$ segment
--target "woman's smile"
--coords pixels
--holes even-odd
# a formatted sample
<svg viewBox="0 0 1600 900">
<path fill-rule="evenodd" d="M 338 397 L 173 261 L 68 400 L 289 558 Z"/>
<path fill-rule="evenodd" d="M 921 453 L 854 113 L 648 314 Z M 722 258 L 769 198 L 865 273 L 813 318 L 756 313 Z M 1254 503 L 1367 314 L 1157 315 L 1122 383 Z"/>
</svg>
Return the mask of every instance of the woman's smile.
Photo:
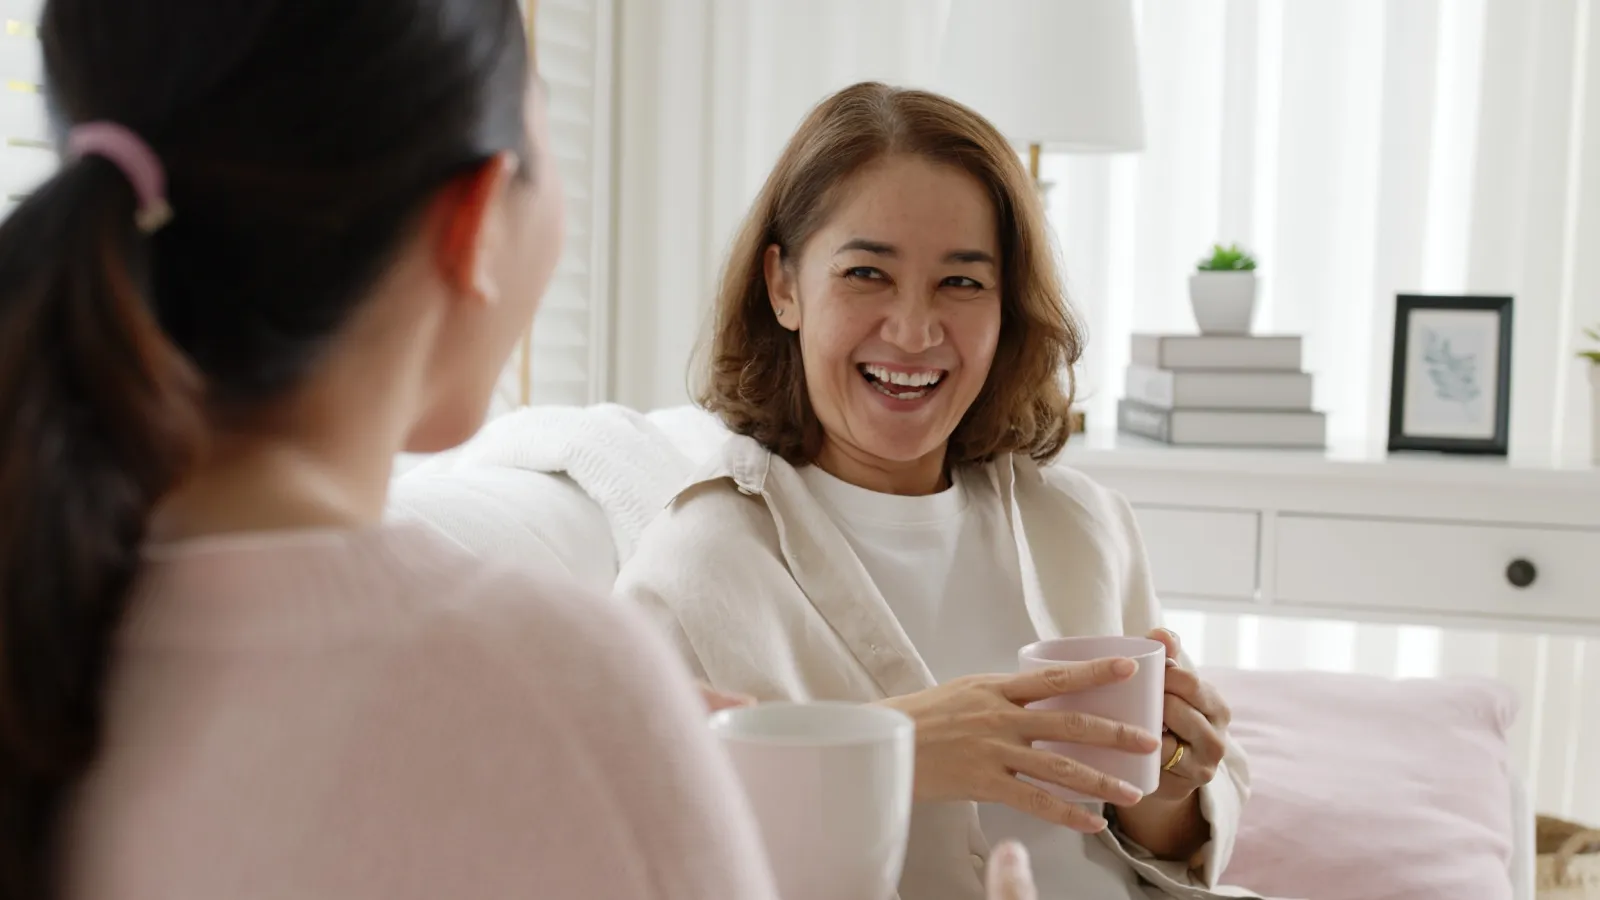
<svg viewBox="0 0 1600 900">
<path fill-rule="evenodd" d="M 908 411 L 922 406 L 937 393 L 948 373 L 945 369 L 922 367 L 911 367 L 877 363 L 862 363 L 857 365 L 857 369 L 866 385 L 883 401 L 885 406 L 893 411 Z"/>
</svg>

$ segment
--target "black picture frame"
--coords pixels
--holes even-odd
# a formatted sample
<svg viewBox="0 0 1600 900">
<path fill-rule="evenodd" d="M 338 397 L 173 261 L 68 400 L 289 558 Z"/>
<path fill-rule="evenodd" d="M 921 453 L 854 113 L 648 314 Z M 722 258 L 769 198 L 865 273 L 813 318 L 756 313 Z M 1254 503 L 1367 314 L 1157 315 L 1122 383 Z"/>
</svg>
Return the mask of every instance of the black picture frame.
<svg viewBox="0 0 1600 900">
<path fill-rule="evenodd" d="M 1509 443 L 1513 308 L 1512 296 L 1400 294 L 1396 299 L 1390 397 L 1388 451 L 1417 451 L 1506 456 Z M 1426 410 L 1408 408 L 1408 402 L 1434 410 L 1462 408 L 1460 423 L 1440 418 L 1434 427 L 1417 427 Z M 1495 353 L 1493 386 L 1478 385 L 1475 375 L 1482 369 L 1478 350 Z M 1412 358 L 1414 335 L 1428 348 L 1420 364 L 1427 366 L 1426 380 L 1418 380 L 1418 360 Z M 1472 351 L 1452 352 L 1451 341 L 1463 337 L 1474 346 Z M 1427 318 L 1456 323 L 1447 333 L 1426 323 Z M 1492 323 L 1477 321 L 1480 315 L 1451 317 L 1450 313 L 1493 314 L 1498 320 Z"/>
</svg>

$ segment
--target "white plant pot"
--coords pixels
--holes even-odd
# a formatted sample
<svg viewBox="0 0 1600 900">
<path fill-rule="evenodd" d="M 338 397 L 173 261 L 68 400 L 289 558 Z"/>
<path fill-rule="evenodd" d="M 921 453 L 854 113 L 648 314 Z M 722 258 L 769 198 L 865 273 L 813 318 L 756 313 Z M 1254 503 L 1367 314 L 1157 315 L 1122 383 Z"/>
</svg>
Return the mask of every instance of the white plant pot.
<svg viewBox="0 0 1600 900">
<path fill-rule="evenodd" d="M 1257 279 L 1254 271 L 1201 271 L 1190 275 L 1189 286 L 1192 307 L 1200 332 L 1208 334 L 1250 334 L 1257 297 Z"/>
<path fill-rule="evenodd" d="M 1595 466 L 1600 467 L 1600 363 L 1590 363 L 1589 368 L 1589 377 L 1591 388 L 1591 460 Z"/>
</svg>

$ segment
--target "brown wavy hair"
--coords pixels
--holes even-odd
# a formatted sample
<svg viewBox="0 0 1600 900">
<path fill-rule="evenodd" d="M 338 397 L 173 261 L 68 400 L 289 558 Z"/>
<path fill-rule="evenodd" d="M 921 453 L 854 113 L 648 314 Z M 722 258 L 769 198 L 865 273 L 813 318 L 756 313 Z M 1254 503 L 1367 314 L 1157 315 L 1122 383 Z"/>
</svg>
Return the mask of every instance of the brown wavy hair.
<svg viewBox="0 0 1600 900">
<path fill-rule="evenodd" d="M 737 433 L 747 435 L 795 465 L 812 462 L 821 446 L 822 430 L 809 399 L 798 335 L 780 326 L 772 311 L 763 262 L 767 248 L 776 244 L 786 262 L 794 260 L 835 209 L 843 186 L 865 166 L 890 155 L 911 155 L 964 170 L 985 186 L 995 208 L 1001 257 L 1002 320 L 997 349 L 986 383 L 951 435 L 946 455 L 949 466 L 985 462 L 1007 453 L 1024 453 L 1041 462 L 1055 458 L 1071 434 L 1070 407 L 1075 385 L 1072 367 L 1081 356 L 1082 332 L 1065 296 L 1039 195 L 1012 147 L 991 123 L 972 110 L 938 94 L 866 82 L 843 89 L 814 108 L 784 149 L 733 243 L 716 298 L 714 324 L 698 370 L 697 401 Z"/>
</svg>

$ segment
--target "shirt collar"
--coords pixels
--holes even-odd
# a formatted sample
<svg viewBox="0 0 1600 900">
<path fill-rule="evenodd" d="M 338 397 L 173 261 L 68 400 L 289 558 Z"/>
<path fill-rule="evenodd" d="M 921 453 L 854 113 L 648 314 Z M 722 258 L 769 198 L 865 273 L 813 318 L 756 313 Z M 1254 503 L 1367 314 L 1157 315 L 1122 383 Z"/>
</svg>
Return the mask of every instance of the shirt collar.
<svg viewBox="0 0 1600 900">
<path fill-rule="evenodd" d="M 669 506 L 686 493 L 702 485 L 724 479 L 731 480 L 740 492 L 747 495 L 765 495 L 773 454 L 753 438 L 743 435 L 732 435 L 724 442 L 719 451 L 703 464 L 668 504 Z M 1045 478 L 1037 463 L 1025 454 L 1004 454 L 996 462 L 1002 483 L 1009 485 L 1020 482 L 1031 485 L 1041 484 Z"/>
</svg>

